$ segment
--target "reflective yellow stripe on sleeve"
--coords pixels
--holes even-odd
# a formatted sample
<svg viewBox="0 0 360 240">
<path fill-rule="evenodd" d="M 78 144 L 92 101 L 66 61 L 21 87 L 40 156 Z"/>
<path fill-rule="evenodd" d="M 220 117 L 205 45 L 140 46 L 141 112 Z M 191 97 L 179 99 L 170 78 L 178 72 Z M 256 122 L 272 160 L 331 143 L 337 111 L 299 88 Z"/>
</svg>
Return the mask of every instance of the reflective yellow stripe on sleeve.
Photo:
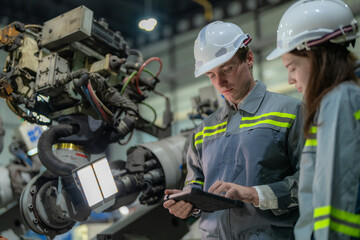
<svg viewBox="0 0 360 240">
<path fill-rule="evenodd" d="M 323 207 L 319 207 L 314 210 L 314 230 L 316 231 L 325 228 L 329 227 L 333 231 L 341 233 L 349 236 L 356 237 L 360 237 L 360 215 L 358 214 L 351 213 L 335 208 L 331 206 L 325 206 Z"/>
<path fill-rule="evenodd" d="M 331 206 L 327 206 L 323 207 L 320 207 L 315 209 L 314 212 L 314 218 L 321 217 L 326 215 L 330 215 L 331 210 Z"/>
<path fill-rule="evenodd" d="M 317 139 L 307 139 L 305 143 L 305 146 L 317 146 Z"/>
<path fill-rule="evenodd" d="M 314 224 L 314 229 L 315 231 L 320 229 L 325 228 L 329 226 L 330 226 L 330 218 L 326 218 L 326 219 L 316 221 Z"/>
<path fill-rule="evenodd" d="M 317 138 L 316 140 L 317 127 L 311 127 L 310 130 L 310 137 L 306 140 L 305 145 L 306 146 L 317 146 Z"/>
<path fill-rule="evenodd" d="M 356 112 L 355 111 L 354 116 L 356 120 L 360 120 L 360 110 Z"/>
<path fill-rule="evenodd" d="M 186 182 L 186 185 L 192 184 L 196 183 L 194 184 L 199 184 L 203 186 L 204 186 L 204 182 L 196 180 L 192 180 L 194 181 L 190 181 Z"/>
<path fill-rule="evenodd" d="M 317 133 L 317 127 L 314 127 L 314 126 L 310 128 L 310 133 L 315 134 Z"/>
<path fill-rule="evenodd" d="M 204 138 L 207 137 L 218 134 L 219 133 L 225 132 L 226 130 L 227 121 L 213 126 L 209 126 L 205 127 L 204 128 L 201 132 L 197 133 L 194 138 L 195 140 L 194 146 L 199 145 L 197 144 L 203 143 Z"/>
<path fill-rule="evenodd" d="M 201 139 L 196 141 L 195 140 L 194 146 L 199 145 L 197 144 L 203 143 L 203 139 Z"/>
<path fill-rule="evenodd" d="M 218 128 L 219 127 L 223 126 L 227 124 L 227 121 L 213 126 L 208 126 L 204 127 L 204 129 L 200 132 L 195 135 L 195 139 L 196 139 L 200 136 L 202 136 L 205 131 L 208 130 L 213 130 Z"/>
</svg>

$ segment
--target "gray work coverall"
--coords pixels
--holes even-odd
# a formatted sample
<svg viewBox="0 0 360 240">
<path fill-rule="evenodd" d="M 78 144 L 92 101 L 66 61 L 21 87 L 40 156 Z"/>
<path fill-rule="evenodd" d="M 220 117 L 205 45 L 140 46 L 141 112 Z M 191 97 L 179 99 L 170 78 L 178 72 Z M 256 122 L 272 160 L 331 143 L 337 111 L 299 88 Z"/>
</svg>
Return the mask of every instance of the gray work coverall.
<svg viewBox="0 0 360 240">
<path fill-rule="evenodd" d="M 205 191 L 217 180 L 234 183 L 245 186 L 259 186 L 263 191 L 265 196 L 272 198 L 266 200 L 262 210 L 252 204 L 245 203 L 243 207 L 218 211 L 211 213 L 201 213 L 199 226 L 202 230 L 202 239 L 220 239 L 225 240 L 236 239 L 293 239 L 293 228 L 298 217 L 298 202 L 297 198 L 299 162 L 300 154 L 304 145 L 304 141 L 301 132 L 301 102 L 294 98 L 266 91 L 266 86 L 258 81 L 256 85 L 242 103 L 238 105 L 237 110 L 231 108 L 228 103 L 209 116 L 195 129 L 188 153 L 187 161 L 188 172 L 185 188 L 200 183 Z"/>
<path fill-rule="evenodd" d="M 346 82 L 341 84 L 323 97 L 320 105 L 320 109 L 316 114 L 317 127 L 312 127 L 310 137 L 306 141 L 301 160 L 300 168 L 299 197 L 300 217 L 295 228 L 295 235 L 297 240 L 310 240 L 313 234 L 316 240 L 329 239 L 340 239 L 344 240 L 353 238 L 360 239 L 360 200 L 359 196 L 360 166 L 360 86 L 350 82 Z"/>
</svg>

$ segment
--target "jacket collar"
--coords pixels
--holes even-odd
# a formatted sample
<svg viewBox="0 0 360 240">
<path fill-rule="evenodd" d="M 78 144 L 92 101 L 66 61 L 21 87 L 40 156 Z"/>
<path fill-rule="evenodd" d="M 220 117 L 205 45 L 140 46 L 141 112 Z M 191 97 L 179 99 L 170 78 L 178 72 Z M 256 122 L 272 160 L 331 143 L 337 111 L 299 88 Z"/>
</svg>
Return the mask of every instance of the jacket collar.
<svg viewBox="0 0 360 240">
<path fill-rule="evenodd" d="M 266 91 L 266 85 L 260 81 L 256 80 L 256 84 L 254 87 L 246 97 L 243 101 L 238 104 L 238 110 L 246 112 L 252 115 L 257 111 L 261 104 L 264 98 Z M 234 109 L 234 105 L 230 103 L 225 99 L 225 104 L 223 110 L 223 115 L 228 115 L 229 111 L 232 109 Z"/>
<path fill-rule="evenodd" d="M 256 112 L 260 106 L 264 98 L 266 91 L 266 85 L 260 81 L 256 81 L 256 84 L 249 94 L 244 100 L 242 104 L 239 106 L 238 104 L 238 109 L 241 110 L 242 110 L 252 115 L 256 113 Z"/>
</svg>

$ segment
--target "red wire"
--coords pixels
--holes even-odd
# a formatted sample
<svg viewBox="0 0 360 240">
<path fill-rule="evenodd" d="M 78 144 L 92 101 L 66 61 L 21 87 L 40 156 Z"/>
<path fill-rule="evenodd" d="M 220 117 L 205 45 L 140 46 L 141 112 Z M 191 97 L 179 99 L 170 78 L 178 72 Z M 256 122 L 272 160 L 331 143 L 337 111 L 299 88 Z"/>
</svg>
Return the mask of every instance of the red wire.
<svg viewBox="0 0 360 240">
<path fill-rule="evenodd" d="M 107 123 L 111 123 L 106 114 L 102 108 L 100 104 L 97 100 L 95 96 L 95 94 L 92 87 L 90 83 L 90 80 L 87 84 L 87 86 L 90 96 L 92 99 L 94 103 L 99 111 L 101 115 Z"/>
<path fill-rule="evenodd" d="M 139 78 L 141 73 L 147 64 L 151 62 L 151 61 L 155 61 L 155 60 L 159 62 L 160 66 L 158 71 L 155 75 L 157 78 L 160 73 L 162 69 L 162 62 L 160 58 L 156 57 L 151 57 L 153 58 L 150 58 L 143 63 L 138 72 L 136 78 L 136 86 L 137 90 L 140 95 L 144 95 L 143 94 L 139 87 Z"/>
</svg>

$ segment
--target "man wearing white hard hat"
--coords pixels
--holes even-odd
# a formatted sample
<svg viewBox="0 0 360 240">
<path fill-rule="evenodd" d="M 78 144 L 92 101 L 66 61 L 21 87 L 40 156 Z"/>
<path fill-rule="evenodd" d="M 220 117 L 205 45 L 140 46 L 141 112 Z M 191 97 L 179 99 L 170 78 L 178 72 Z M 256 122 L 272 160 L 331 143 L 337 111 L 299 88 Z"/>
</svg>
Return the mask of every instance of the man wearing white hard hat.
<svg viewBox="0 0 360 240">
<path fill-rule="evenodd" d="M 195 68 L 195 77 L 205 74 L 214 86 L 225 97 L 225 104 L 201 123 L 194 131 L 187 158 L 187 168 L 188 172 L 184 189 L 193 188 L 200 188 L 211 193 L 243 201 L 245 205 L 241 207 L 209 212 L 200 213 L 199 226 L 202 230 L 202 239 L 293 239 L 293 228 L 298 217 L 297 185 L 300 153 L 304 143 L 301 133 L 301 101 L 282 95 L 267 91 L 265 86 L 262 82 L 254 80 L 252 73 L 254 57 L 248 46 L 251 40 L 250 36 L 246 34 L 235 24 L 226 22 L 216 21 L 205 26 L 200 32 L 194 44 Z M 177 217 L 186 218 L 194 212 L 193 206 L 190 202 L 169 200 L 164 203 L 164 207 Z M 180 191 L 167 189 L 164 194 L 172 194 Z"/>
<path fill-rule="evenodd" d="M 358 24 L 348 6 L 340 0 L 320 0 L 306 1 L 302 0 L 295 3 L 287 9 L 280 21 L 277 34 L 277 48 L 266 58 L 271 60 L 281 56 L 284 65 L 289 73 L 288 82 L 295 85 L 299 92 L 303 93 L 306 109 L 304 119 L 304 133 L 307 138 L 301 159 L 299 190 L 299 199 L 300 217 L 295 228 L 295 236 L 297 240 L 324 239 L 360 239 L 360 83 L 355 74 L 355 55 L 347 48 L 354 44 L 358 35 Z"/>
</svg>

